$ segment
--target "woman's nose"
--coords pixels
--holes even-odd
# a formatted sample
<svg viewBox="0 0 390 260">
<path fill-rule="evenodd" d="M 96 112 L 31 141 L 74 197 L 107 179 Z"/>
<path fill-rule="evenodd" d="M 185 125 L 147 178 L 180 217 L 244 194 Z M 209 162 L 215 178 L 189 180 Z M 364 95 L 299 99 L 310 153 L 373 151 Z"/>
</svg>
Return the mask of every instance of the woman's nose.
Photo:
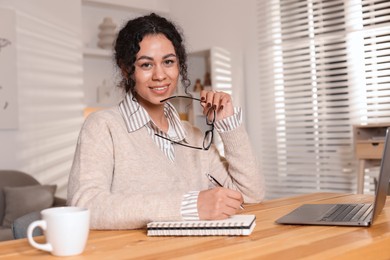
<svg viewBox="0 0 390 260">
<path fill-rule="evenodd" d="M 166 74 L 164 68 L 161 66 L 155 66 L 154 69 L 153 73 L 153 77 L 152 79 L 157 81 L 161 81 L 165 79 L 166 78 Z"/>
</svg>

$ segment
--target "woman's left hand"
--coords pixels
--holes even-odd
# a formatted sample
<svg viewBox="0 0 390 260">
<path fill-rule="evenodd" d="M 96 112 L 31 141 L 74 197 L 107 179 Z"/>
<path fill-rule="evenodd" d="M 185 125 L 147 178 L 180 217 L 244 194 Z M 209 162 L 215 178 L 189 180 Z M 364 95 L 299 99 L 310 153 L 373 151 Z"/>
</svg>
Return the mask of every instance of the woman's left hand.
<svg viewBox="0 0 390 260">
<path fill-rule="evenodd" d="M 210 108 L 214 108 L 216 112 L 216 121 L 221 120 L 228 117 L 233 115 L 234 113 L 234 108 L 232 102 L 231 96 L 228 94 L 223 92 L 209 91 L 202 90 L 200 94 L 200 97 L 202 101 L 203 110 L 203 114 L 206 115 Z"/>
</svg>

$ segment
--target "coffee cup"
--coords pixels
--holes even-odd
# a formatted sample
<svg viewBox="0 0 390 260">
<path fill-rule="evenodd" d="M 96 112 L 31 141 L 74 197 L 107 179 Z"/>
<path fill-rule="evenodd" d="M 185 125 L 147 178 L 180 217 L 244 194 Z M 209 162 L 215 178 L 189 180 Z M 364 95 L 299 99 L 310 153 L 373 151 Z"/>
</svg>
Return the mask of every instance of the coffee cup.
<svg viewBox="0 0 390 260">
<path fill-rule="evenodd" d="M 85 208 L 68 206 L 70 207 L 59 207 L 49 208 L 41 211 L 42 219 L 32 222 L 27 229 L 27 237 L 30 244 L 34 247 L 41 250 L 47 251 L 56 256 L 68 256 L 81 254 L 84 250 L 88 238 L 90 214 L 89 210 Z M 32 236 L 34 229 L 38 227 L 43 230 L 46 240 L 46 244 L 37 243 Z"/>
</svg>

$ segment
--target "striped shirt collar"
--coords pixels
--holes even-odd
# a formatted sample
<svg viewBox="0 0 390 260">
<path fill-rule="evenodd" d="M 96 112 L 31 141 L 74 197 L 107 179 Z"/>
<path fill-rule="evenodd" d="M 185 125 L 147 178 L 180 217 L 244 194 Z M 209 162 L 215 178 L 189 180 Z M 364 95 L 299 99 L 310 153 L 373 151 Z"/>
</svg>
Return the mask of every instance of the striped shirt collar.
<svg viewBox="0 0 390 260">
<path fill-rule="evenodd" d="M 119 109 L 124 120 L 129 133 L 136 131 L 144 126 L 151 127 L 154 129 L 158 129 L 152 120 L 147 112 L 137 101 L 133 100 L 133 96 L 129 91 L 119 105 Z M 176 110 L 172 104 L 167 101 L 164 105 L 164 112 L 169 122 L 169 126 L 173 128 L 169 131 L 171 134 L 172 130 L 176 133 L 176 136 L 169 136 L 175 141 L 181 141 L 185 139 L 186 135 L 185 129 L 181 123 L 180 119 Z"/>
</svg>

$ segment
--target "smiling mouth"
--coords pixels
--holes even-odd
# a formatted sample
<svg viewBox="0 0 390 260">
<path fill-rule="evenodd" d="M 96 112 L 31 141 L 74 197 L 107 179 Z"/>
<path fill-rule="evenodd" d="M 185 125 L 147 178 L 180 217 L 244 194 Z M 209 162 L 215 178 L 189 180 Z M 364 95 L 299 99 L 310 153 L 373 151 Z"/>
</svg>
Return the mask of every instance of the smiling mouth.
<svg viewBox="0 0 390 260">
<path fill-rule="evenodd" d="M 168 86 L 163 86 L 159 87 L 150 87 L 150 89 L 158 91 L 160 91 L 164 90 L 168 88 Z"/>
</svg>

